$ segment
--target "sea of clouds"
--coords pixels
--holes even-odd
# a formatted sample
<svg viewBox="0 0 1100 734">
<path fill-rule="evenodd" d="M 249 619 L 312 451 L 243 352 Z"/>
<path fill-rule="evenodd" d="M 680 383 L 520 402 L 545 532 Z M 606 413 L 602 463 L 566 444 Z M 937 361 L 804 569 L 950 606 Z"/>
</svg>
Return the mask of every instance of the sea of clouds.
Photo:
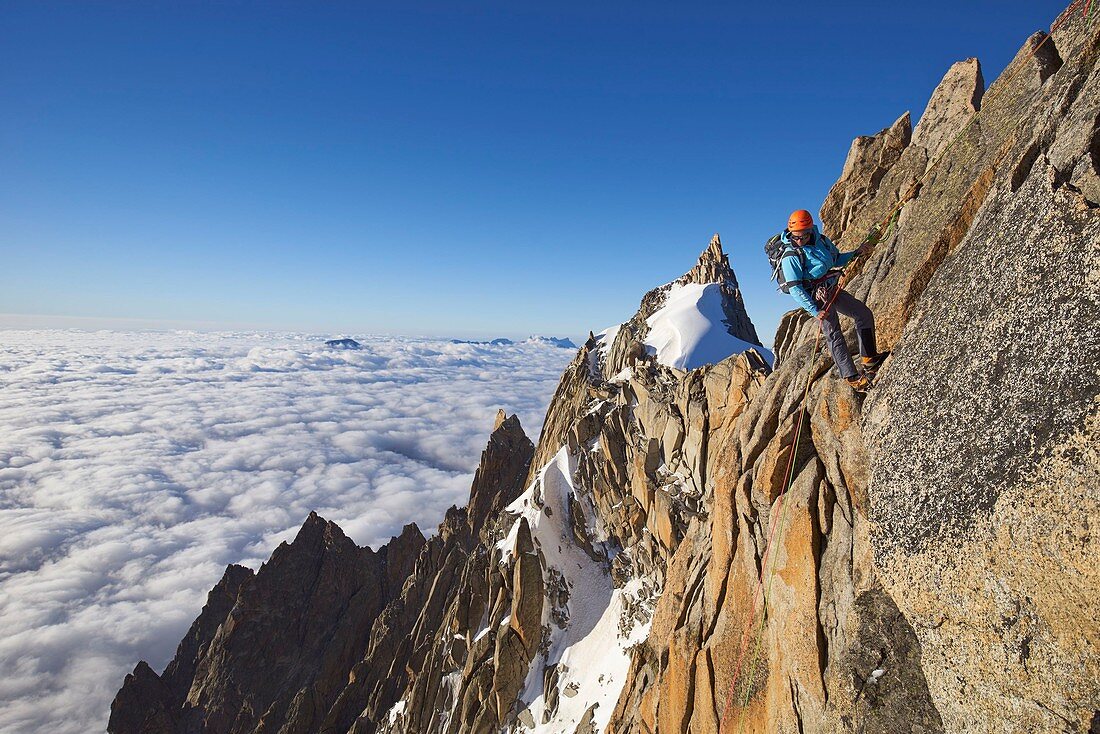
<svg viewBox="0 0 1100 734">
<path fill-rule="evenodd" d="M 280 542 L 291 539 L 311 509 L 336 522 L 360 545 L 379 546 L 412 520 L 429 536 L 449 506 L 463 503 L 498 407 L 515 414 L 535 441 L 559 375 L 575 351 L 536 343 L 496 346 L 394 337 L 365 338 L 360 351 L 324 349 L 321 338 L 302 335 L 51 331 L 0 331 L 0 646 L 0 732 L 102 732 L 114 694 L 139 658 L 161 671 L 228 563 L 258 567 Z"/>
</svg>

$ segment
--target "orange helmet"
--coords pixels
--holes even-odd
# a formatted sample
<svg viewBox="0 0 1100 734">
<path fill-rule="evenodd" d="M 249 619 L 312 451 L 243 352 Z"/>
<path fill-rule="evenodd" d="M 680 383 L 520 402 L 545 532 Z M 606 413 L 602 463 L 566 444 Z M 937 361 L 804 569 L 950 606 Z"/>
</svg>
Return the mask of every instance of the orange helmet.
<svg viewBox="0 0 1100 734">
<path fill-rule="evenodd" d="M 790 215 L 787 226 L 788 230 L 793 232 L 811 228 L 814 224 L 812 215 L 806 210 L 797 210 Z"/>
</svg>

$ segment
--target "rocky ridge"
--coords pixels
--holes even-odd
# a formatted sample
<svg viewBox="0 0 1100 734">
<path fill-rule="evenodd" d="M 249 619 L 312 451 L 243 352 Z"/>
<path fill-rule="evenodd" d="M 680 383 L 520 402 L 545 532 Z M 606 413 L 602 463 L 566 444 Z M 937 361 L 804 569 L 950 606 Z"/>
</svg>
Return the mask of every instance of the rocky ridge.
<svg viewBox="0 0 1100 734">
<path fill-rule="evenodd" d="M 673 281 L 653 289 L 646 293 L 637 312 L 631 319 L 615 328 L 609 342 L 604 344 L 605 357 L 602 364 L 608 375 L 613 375 L 630 366 L 634 360 L 647 357 L 643 342 L 650 329 L 647 321 L 662 307 L 673 288 L 690 284 L 702 285 L 717 284 L 721 295 L 724 324 L 729 335 L 758 346 L 761 342 L 745 308 L 739 285 L 735 274 L 730 266 L 727 254 L 723 251 L 719 235 L 715 234 L 695 265 L 688 273 Z"/>
<path fill-rule="evenodd" d="M 722 283 L 725 326 L 738 338 L 759 344 L 717 236 L 686 276 L 647 294 L 632 320 L 587 341 L 563 375 L 536 447 L 512 418 L 499 418 L 473 484 L 469 510 L 453 509 L 430 541 L 412 527 L 377 553 L 358 548 L 316 515 L 256 573 L 231 566 L 162 675 L 140 662 L 112 705 L 110 732 L 591 732 L 1089 732 L 1100 729 L 1100 627 L 1095 599 L 1100 583 L 1100 418 L 1100 68 L 1100 30 L 1073 16 L 1033 55 L 1044 34 L 1031 36 L 1006 72 L 986 90 L 976 59 L 954 65 L 913 131 L 908 114 L 876 135 L 857 138 L 821 212 L 822 228 L 849 250 L 929 171 L 887 238 L 855 266 L 847 287 L 875 310 L 882 345 L 894 353 L 865 399 L 832 377 L 812 320 L 791 311 L 776 334 L 774 372 L 754 349 L 690 372 L 657 364 L 641 346 L 649 319 L 676 283 Z M 774 540 L 765 606 L 757 590 L 772 525 L 783 528 Z M 805 423 L 797 454 L 789 457 L 800 418 Z"/>
</svg>

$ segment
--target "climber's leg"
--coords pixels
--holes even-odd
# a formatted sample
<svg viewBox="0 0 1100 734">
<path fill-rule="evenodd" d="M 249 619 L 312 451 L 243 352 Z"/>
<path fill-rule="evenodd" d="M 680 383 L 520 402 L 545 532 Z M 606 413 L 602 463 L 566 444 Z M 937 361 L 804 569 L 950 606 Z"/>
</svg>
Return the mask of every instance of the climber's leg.
<svg viewBox="0 0 1100 734">
<path fill-rule="evenodd" d="M 842 331 L 840 327 L 837 311 L 834 306 L 820 323 L 831 354 L 842 378 L 853 378 L 858 374 L 850 354 Z"/>
</svg>

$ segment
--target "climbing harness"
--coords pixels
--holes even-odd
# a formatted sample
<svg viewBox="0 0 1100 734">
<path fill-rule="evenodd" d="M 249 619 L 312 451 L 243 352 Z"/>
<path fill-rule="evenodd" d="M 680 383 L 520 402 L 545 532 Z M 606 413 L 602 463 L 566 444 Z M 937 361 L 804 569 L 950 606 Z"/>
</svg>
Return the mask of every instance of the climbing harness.
<svg viewBox="0 0 1100 734">
<path fill-rule="evenodd" d="M 836 294 L 839 290 L 840 279 L 842 276 L 842 272 L 833 273 L 833 271 L 829 271 L 826 276 L 816 282 L 815 286 L 811 292 L 813 298 L 817 303 L 830 305 L 835 298 Z M 822 310 L 827 314 L 827 307 Z"/>
<path fill-rule="evenodd" d="M 782 491 L 778 497 L 760 567 L 761 575 L 757 583 L 748 619 L 743 632 L 733 676 L 719 723 L 719 733 L 723 732 L 731 704 L 740 684 L 742 690 L 738 734 L 743 731 L 748 704 L 752 693 L 763 636 L 763 629 L 774 576 L 771 566 L 773 548 L 782 542 L 788 504 L 785 498 L 793 483 L 793 468 L 808 409 L 802 407 L 799 412 L 794 439 L 791 445 Z M 891 237 L 898 222 L 902 207 L 915 196 L 920 187 L 930 174 L 971 128 L 981 113 L 980 108 L 900 198 L 881 221 L 872 228 L 864 242 L 865 246 L 874 247 L 882 240 Z M 1030 56 L 1034 57 L 1056 30 L 1072 13 L 1079 4 L 1083 7 L 1082 17 L 1091 20 L 1092 7 L 1096 0 L 1074 0 L 1055 20 L 1045 38 L 1031 49 Z M 806 382 L 800 405 L 806 407 L 823 328 L 819 318 L 813 349 L 808 360 Z M 741 674 L 750 635 L 756 625 L 756 611 L 758 605 L 762 607 L 761 624 L 755 635 L 755 641 L 745 680 L 741 682 Z M 827 315 L 844 284 L 846 278 L 843 272 L 822 312 Z M 1020 63 L 1000 88 L 1008 88 L 1010 82 L 1026 64 Z M 987 107 L 983 99 L 982 110 Z"/>
</svg>

